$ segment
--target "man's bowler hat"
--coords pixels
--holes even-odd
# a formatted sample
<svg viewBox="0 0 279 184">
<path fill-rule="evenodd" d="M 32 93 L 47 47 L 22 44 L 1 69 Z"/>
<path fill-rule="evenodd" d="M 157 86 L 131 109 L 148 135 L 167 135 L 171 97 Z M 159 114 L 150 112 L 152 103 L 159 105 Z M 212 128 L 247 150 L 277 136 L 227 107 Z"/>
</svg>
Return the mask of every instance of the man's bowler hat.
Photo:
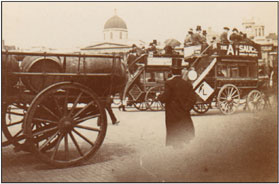
<svg viewBox="0 0 279 184">
<path fill-rule="evenodd" d="M 196 29 L 196 31 L 201 31 L 201 26 L 198 25 Z"/>
</svg>

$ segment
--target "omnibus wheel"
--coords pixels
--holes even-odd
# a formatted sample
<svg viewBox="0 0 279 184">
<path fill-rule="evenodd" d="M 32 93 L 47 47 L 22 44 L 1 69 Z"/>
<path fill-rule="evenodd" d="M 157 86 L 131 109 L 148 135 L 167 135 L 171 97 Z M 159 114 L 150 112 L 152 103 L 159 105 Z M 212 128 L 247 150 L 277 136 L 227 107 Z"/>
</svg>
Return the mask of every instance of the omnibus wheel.
<svg viewBox="0 0 279 184">
<path fill-rule="evenodd" d="M 246 104 L 249 110 L 249 111 L 254 112 L 258 112 L 264 109 L 265 103 L 262 93 L 258 90 L 253 90 L 251 91 L 250 91 L 248 95 L 246 100 Z"/>
<path fill-rule="evenodd" d="M 158 100 L 158 96 L 163 93 L 164 89 L 163 91 L 163 86 L 157 86 L 150 88 L 146 94 L 145 99 L 148 110 L 149 109 L 153 111 L 159 111 L 164 110 L 164 105 Z"/>
<path fill-rule="evenodd" d="M 217 97 L 217 105 L 220 111 L 224 114 L 230 114 L 234 113 L 237 109 L 239 105 L 240 99 L 240 93 L 238 89 L 235 85 L 229 84 L 225 84 L 220 90 Z"/>
<path fill-rule="evenodd" d="M 27 112 L 24 124 L 24 130 L 30 146 L 33 151 L 38 157 L 41 160 L 56 167 L 66 167 L 80 163 L 92 157 L 101 145 L 105 137 L 107 126 L 106 117 L 104 108 L 101 104 L 99 99 L 93 91 L 84 86 L 76 83 L 62 82 L 50 86 L 41 91 L 33 100 Z M 32 131 L 32 127 L 37 124 L 44 124 L 44 127 L 36 131 Z M 54 145 L 50 148 L 47 148 L 49 144 Z"/>
<path fill-rule="evenodd" d="M 210 104 L 204 103 L 198 103 L 194 105 L 193 108 L 194 111 L 200 114 L 204 114 L 205 113 L 209 110 L 210 106 Z"/>
</svg>

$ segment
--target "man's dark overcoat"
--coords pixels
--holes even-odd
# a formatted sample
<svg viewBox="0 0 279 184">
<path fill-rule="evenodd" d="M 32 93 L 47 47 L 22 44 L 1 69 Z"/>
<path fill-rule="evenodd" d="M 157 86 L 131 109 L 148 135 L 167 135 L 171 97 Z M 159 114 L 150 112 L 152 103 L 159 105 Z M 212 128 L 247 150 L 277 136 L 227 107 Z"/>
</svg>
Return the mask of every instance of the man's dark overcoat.
<svg viewBox="0 0 279 184">
<path fill-rule="evenodd" d="M 194 128 L 192 120 L 190 115 L 190 111 L 195 103 L 196 101 L 196 96 L 191 83 L 182 79 L 180 76 L 176 76 L 165 83 L 165 90 L 163 94 L 159 96 L 159 100 L 165 103 L 166 113 L 165 111 L 166 125 L 166 134 L 167 132 L 166 141 L 166 145 L 174 145 L 172 146 L 178 145 L 189 142 L 194 136 Z"/>
</svg>

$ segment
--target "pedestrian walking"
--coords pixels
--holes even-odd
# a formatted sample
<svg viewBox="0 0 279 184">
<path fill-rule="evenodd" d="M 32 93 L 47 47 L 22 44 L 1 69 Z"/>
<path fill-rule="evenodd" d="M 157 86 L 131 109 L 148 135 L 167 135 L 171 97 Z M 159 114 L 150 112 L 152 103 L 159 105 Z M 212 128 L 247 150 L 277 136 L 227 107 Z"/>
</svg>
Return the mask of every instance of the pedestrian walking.
<svg viewBox="0 0 279 184">
<path fill-rule="evenodd" d="M 183 144 L 188 143 L 194 136 L 194 129 L 193 122 L 191 118 L 190 111 L 195 103 L 196 101 L 196 97 L 192 85 L 189 81 L 183 80 L 181 74 L 181 64 L 182 60 L 173 59 L 172 73 L 172 77 L 168 79 L 165 83 L 165 92 L 158 97 L 161 102 L 165 103 L 165 110 L 166 132 L 166 146 L 172 146 L 175 148 L 182 148 Z"/>
</svg>

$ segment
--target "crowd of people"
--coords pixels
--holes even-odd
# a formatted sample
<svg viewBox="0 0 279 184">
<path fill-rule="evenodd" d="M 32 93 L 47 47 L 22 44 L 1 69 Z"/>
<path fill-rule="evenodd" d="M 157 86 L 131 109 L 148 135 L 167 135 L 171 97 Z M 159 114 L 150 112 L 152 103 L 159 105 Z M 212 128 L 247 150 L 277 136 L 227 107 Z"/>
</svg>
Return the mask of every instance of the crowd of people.
<svg viewBox="0 0 279 184">
<path fill-rule="evenodd" d="M 212 37 L 212 39 L 210 43 L 217 42 L 215 41 L 220 40 L 220 43 L 230 43 L 243 42 L 251 44 L 254 44 L 254 42 L 248 38 L 247 39 L 247 34 L 240 32 L 239 32 L 237 28 L 233 28 L 231 34 L 229 34 L 230 28 L 224 26 L 222 34 L 220 35 L 220 39 L 215 38 L 217 37 Z M 196 30 L 195 34 L 192 28 L 189 29 L 188 33 L 185 38 L 184 42 L 184 46 L 187 47 L 188 46 L 201 45 L 205 47 L 206 45 L 207 47 L 209 43 L 207 40 L 207 34 L 206 30 L 202 30 L 201 26 L 197 25 Z"/>
</svg>

